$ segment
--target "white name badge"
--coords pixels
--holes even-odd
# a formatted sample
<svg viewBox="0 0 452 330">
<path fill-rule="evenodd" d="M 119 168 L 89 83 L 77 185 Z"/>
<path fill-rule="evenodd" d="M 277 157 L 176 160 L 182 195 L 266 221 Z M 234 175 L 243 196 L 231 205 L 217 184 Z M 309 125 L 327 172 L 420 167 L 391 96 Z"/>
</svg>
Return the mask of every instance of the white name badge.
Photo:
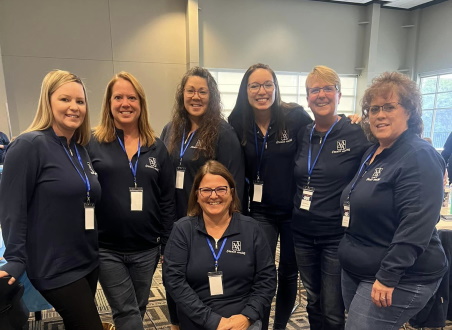
<svg viewBox="0 0 452 330">
<path fill-rule="evenodd" d="M 183 189 L 184 187 L 184 182 L 185 168 L 179 167 L 177 168 L 176 177 L 176 189 Z"/>
<path fill-rule="evenodd" d="M 95 228 L 95 214 L 94 209 L 95 211 L 94 204 L 89 203 L 85 203 L 84 205 L 85 215 L 85 230 L 94 230 Z"/>
<path fill-rule="evenodd" d="M 308 210 L 309 212 L 311 204 L 314 191 L 314 188 L 306 186 L 303 190 L 302 195 L 300 207 L 300 209 Z"/>
<path fill-rule="evenodd" d="M 257 202 L 261 203 L 262 202 L 263 188 L 263 182 L 261 181 L 255 181 L 254 184 L 253 202 Z"/>
<path fill-rule="evenodd" d="M 131 211 L 142 211 L 143 199 L 143 188 L 141 187 L 132 187 L 128 189 L 130 189 Z"/>
<path fill-rule="evenodd" d="M 342 226 L 347 228 L 349 227 L 350 219 L 350 204 L 347 202 L 346 201 L 343 205 L 344 213 L 343 212 L 342 222 Z"/>
<path fill-rule="evenodd" d="M 222 277 L 223 273 L 220 271 L 216 271 L 218 272 L 209 272 L 208 275 L 209 281 L 210 293 L 212 296 L 217 295 L 221 295 L 223 294 L 223 290 Z"/>
</svg>

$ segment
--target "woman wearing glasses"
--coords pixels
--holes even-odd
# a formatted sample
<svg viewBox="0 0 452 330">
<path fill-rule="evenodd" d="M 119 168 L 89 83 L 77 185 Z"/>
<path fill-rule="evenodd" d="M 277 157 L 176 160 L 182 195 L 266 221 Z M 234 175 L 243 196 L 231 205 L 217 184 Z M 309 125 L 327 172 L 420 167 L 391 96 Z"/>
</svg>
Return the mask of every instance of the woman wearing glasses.
<svg viewBox="0 0 452 330">
<path fill-rule="evenodd" d="M 225 165 L 232 174 L 237 185 L 237 194 L 241 197 L 243 193 L 245 180 L 244 175 L 243 157 L 239 142 L 231 126 L 222 119 L 220 95 L 217 84 L 208 70 L 200 67 L 194 67 L 186 73 L 176 91 L 176 97 L 172 121 L 164 127 L 161 137 L 167 147 L 171 157 L 176 178 L 175 186 L 176 190 L 176 209 L 177 219 L 187 215 L 188 201 L 194 178 L 199 168 L 209 159 L 214 159 Z M 173 329 L 177 329 L 177 318 L 171 297 L 167 297 L 171 321 Z"/>
<path fill-rule="evenodd" d="M 251 324 L 263 318 L 266 310 L 270 305 L 276 288 L 276 272 L 268 244 L 257 222 L 239 213 L 240 203 L 232 175 L 221 163 L 211 160 L 201 167 L 194 180 L 189 200 L 188 212 L 189 216 L 180 220 L 175 224 L 166 248 L 163 270 L 166 289 L 176 301 L 181 330 L 210 329 L 214 330 L 231 329 L 244 330 L 249 328 Z"/>
<path fill-rule="evenodd" d="M 447 268 L 447 261 L 435 227 L 439 219 L 443 193 L 443 177 L 445 165 L 441 156 L 431 145 L 422 140 L 421 95 L 415 83 L 402 73 L 383 73 L 375 79 L 363 96 L 363 126 L 368 138 L 377 143 L 364 154 L 357 175 L 343 191 L 341 198 L 347 227 L 339 248 L 339 257 L 342 267 L 342 288 L 345 306 L 348 311 L 346 329 L 398 329 L 421 309 L 436 291 Z"/>
<path fill-rule="evenodd" d="M 294 158 L 297 148 L 297 136 L 299 129 L 310 123 L 311 119 L 301 106 L 282 103 L 277 79 L 275 73 L 267 64 L 255 64 L 247 70 L 241 82 L 236 104 L 229 118 L 229 122 L 234 128 L 241 142 L 245 154 L 246 166 L 246 176 L 249 188 L 246 198 L 246 205 L 250 199 L 250 216 L 260 222 L 270 246 L 273 256 L 275 256 L 278 237 L 280 237 L 280 259 L 278 271 L 278 287 L 275 316 L 274 329 L 285 329 L 287 323 L 292 311 L 296 297 L 298 272 L 294 254 L 291 227 L 292 208 L 295 189 L 293 177 Z M 269 310 L 267 318 L 263 320 L 265 329 L 267 324 L 269 315 Z"/>
<path fill-rule="evenodd" d="M 292 224 L 296 256 L 301 279 L 307 292 L 307 311 L 311 329 L 343 329 L 345 321 L 343 300 L 341 294 L 341 270 L 337 254 L 338 245 L 343 236 L 344 230 L 339 203 L 341 192 L 357 171 L 361 157 L 370 144 L 367 140 L 360 126 L 351 124 L 350 119 L 336 113 L 341 97 L 341 80 L 335 71 L 325 66 L 316 66 L 307 77 L 306 82 L 307 102 L 314 115 L 314 122 L 300 132 L 299 150 L 295 159 L 295 177 L 297 188 L 294 203 Z"/>
</svg>

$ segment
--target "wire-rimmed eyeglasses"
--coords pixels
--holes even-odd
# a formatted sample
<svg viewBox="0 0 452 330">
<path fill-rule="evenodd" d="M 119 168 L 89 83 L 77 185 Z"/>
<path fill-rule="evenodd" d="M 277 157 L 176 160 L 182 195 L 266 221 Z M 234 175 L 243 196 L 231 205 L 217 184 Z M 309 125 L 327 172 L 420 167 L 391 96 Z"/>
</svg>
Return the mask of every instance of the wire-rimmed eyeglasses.
<svg viewBox="0 0 452 330">
<path fill-rule="evenodd" d="M 271 92 L 275 89 L 275 85 L 273 81 L 266 81 L 262 84 L 256 82 L 248 84 L 248 88 L 250 92 L 255 93 L 257 93 L 260 89 L 262 86 L 266 92 Z"/>
<path fill-rule="evenodd" d="M 209 91 L 204 89 L 194 90 L 196 89 L 184 89 L 184 92 L 185 96 L 190 97 L 195 97 L 193 96 L 197 93 L 200 98 L 206 98 L 209 93 Z"/>
<path fill-rule="evenodd" d="M 198 190 L 202 197 L 210 197 L 212 194 L 212 192 L 215 192 L 217 196 L 224 196 L 227 194 L 228 190 L 228 186 L 220 186 L 213 189 L 211 188 L 199 188 Z"/>
</svg>

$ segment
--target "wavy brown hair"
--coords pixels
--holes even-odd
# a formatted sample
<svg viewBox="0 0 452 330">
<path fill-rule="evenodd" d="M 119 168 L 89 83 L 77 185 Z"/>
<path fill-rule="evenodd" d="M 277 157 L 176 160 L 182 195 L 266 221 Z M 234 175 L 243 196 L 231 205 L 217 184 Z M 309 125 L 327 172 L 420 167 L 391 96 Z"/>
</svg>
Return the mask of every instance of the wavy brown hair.
<svg viewBox="0 0 452 330">
<path fill-rule="evenodd" d="M 215 153 L 218 137 L 220 124 L 223 119 L 221 111 L 221 101 L 217 83 L 208 70 L 200 67 L 193 67 L 185 73 L 181 81 L 176 90 L 175 101 L 171 125 L 169 145 L 168 149 L 170 153 L 180 148 L 183 132 L 189 132 L 191 128 L 191 124 L 188 113 L 184 105 L 184 89 L 188 79 L 193 76 L 200 77 L 206 79 L 207 84 L 209 91 L 209 102 L 206 111 L 201 118 L 199 127 L 197 131 L 198 140 L 202 142 L 203 148 L 196 148 L 194 154 L 194 159 L 198 159 L 201 151 L 205 157 L 212 159 L 215 158 Z"/>
<path fill-rule="evenodd" d="M 369 109 L 374 98 L 379 97 L 387 98 L 394 94 L 396 94 L 399 98 L 399 102 L 406 110 L 409 115 L 408 124 L 408 130 L 414 133 L 420 137 L 423 131 L 422 110 L 422 100 L 420 91 L 416 83 L 404 74 L 397 72 L 385 72 L 372 80 L 372 84 L 365 92 L 361 102 L 362 106 L 362 127 L 369 141 L 374 142 L 379 142 L 372 133 L 370 129 L 369 118 Z"/>
<path fill-rule="evenodd" d="M 194 179 L 194 181 L 189 198 L 188 205 L 188 209 L 187 214 L 190 216 L 197 216 L 203 213 L 202 209 L 197 201 L 199 191 L 199 187 L 200 183 L 206 174 L 218 175 L 224 178 L 228 183 L 232 197 L 232 201 L 229 208 L 229 214 L 231 215 L 235 212 L 240 212 L 240 201 L 237 194 L 235 182 L 232 175 L 224 165 L 217 161 L 213 160 L 208 160 L 204 165 L 200 167 Z"/>
<path fill-rule="evenodd" d="M 144 89 L 137 79 L 131 74 L 122 70 L 114 76 L 107 85 L 102 104 L 101 120 L 99 125 L 94 128 L 94 136 L 100 143 L 110 143 L 116 139 L 116 129 L 111 111 L 111 101 L 113 86 L 120 78 L 131 83 L 135 90 L 139 98 L 141 107 L 141 112 L 138 121 L 138 128 L 140 136 L 141 145 L 149 147 L 155 143 L 156 137 L 154 132 L 149 123 L 148 114 L 147 103 Z"/>
</svg>

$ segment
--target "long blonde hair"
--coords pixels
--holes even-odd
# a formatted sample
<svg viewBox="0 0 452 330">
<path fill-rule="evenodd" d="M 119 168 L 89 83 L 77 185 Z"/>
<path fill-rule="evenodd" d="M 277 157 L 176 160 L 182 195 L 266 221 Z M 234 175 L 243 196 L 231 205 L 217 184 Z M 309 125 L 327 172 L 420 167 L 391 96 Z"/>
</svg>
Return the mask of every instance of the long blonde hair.
<svg viewBox="0 0 452 330">
<path fill-rule="evenodd" d="M 84 92 L 86 104 L 86 112 L 84 120 L 80 127 L 75 130 L 74 138 L 78 144 L 85 145 L 89 142 L 90 136 L 90 126 L 87 96 L 85 87 L 81 79 L 75 75 L 67 71 L 59 70 L 52 70 L 44 78 L 41 87 L 40 97 L 38 103 L 37 111 L 33 121 L 30 125 L 22 134 L 27 132 L 44 130 L 52 126 L 54 121 L 54 118 L 50 102 L 51 96 L 58 88 L 65 84 L 72 82 L 79 83 L 82 87 Z"/>
<path fill-rule="evenodd" d="M 107 85 L 103 100 L 102 107 L 101 120 L 99 125 L 95 127 L 93 135 L 99 142 L 108 143 L 114 141 L 116 138 L 116 134 L 114 120 L 111 111 L 111 101 L 113 86 L 120 78 L 131 83 L 138 95 L 141 107 L 141 112 L 138 121 L 138 128 L 140 136 L 141 145 L 149 147 L 155 143 L 156 137 L 154 132 L 149 123 L 148 114 L 147 103 L 144 89 L 137 79 L 131 74 L 122 70 L 114 76 Z"/>
</svg>

